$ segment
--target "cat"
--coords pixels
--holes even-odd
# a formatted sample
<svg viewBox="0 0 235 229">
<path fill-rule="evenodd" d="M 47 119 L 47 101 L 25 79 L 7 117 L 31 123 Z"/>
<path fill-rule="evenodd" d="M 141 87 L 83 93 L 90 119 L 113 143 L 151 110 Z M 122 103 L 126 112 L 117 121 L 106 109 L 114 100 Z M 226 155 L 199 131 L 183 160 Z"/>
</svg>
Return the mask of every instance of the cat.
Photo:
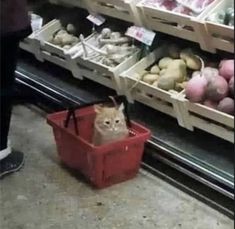
<svg viewBox="0 0 235 229">
<path fill-rule="evenodd" d="M 96 145 L 100 145 L 110 143 L 114 141 L 117 141 L 125 138 L 128 137 L 129 133 L 126 123 L 125 117 L 123 112 L 124 108 L 123 104 L 119 105 L 121 106 L 115 107 L 107 107 L 99 105 L 94 106 L 96 114 L 94 125 L 93 144 Z"/>
</svg>

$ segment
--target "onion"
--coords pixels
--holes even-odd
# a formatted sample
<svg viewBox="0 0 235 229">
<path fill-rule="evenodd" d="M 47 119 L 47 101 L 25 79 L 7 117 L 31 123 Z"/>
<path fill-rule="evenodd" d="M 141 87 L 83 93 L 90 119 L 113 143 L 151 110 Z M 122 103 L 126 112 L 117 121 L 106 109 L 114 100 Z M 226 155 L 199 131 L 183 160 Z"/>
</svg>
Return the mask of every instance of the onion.
<svg viewBox="0 0 235 229">
<path fill-rule="evenodd" d="M 204 100 L 206 92 L 207 84 L 207 79 L 206 81 L 205 77 L 200 76 L 200 74 L 197 74 L 199 75 L 195 75 L 192 79 L 191 78 L 188 82 L 185 89 L 186 97 L 190 100 L 188 101 L 195 102 L 200 102 Z"/>
<path fill-rule="evenodd" d="M 234 76 L 234 60 L 224 60 L 220 62 L 219 69 L 219 74 L 223 77 L 228 81 Z"/>
<path fill-rule="evenodd" d="M 234 100 L 231 98 L 227 97 L 225 98 L 219 102 L 218 106 L 217 107 L 218 110 L 224 112 L 228 114 L 234 115 Z"/>
<path fill-rule="evenodd" d="M 202 70 L 202 74 L 207 80 L 209 82 L 219 75 L 219 73 L 218 69 L 210 67 L 206 67 Z"/>
<path fill-rule="evenodd" d="M 220 76 L 218 76 L 214 78 L 214 80 L 209 82 L 208 85 L 206 92 L 206 98 L 212 101 L 219 101 L 226 97 L 228 94 L 228 89 L 229 91 L 228 84 L 224 78 Z"/>
</svg>

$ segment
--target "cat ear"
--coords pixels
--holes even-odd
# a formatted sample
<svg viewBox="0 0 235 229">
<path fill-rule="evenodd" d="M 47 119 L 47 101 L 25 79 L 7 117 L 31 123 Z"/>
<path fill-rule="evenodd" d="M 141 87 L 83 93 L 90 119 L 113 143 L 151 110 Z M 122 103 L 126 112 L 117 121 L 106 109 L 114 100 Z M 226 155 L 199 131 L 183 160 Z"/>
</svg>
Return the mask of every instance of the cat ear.
<svg viewBox="0 0 235 229">
<path fill-rule="evenodd" d="M 125 104 L 121 103 L 118 109 L 119 111 L 123 111 L 124 109 L 124 105 Z"/>
<path fill-rule="evenodd" d="M 94 109 L 97 114 L 101 113 L 102 109 L 102 106 L 100 105 L 94 105 Z"/>
</svg>

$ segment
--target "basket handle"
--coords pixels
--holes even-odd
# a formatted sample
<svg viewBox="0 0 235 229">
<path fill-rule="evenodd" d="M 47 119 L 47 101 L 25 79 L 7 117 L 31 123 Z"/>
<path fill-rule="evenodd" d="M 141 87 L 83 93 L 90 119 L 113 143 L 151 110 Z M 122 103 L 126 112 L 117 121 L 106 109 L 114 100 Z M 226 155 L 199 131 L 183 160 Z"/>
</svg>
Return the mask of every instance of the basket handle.
<svg viewBox="0 0 235 229">
<path fill-rule="evenodd" d="M 126 118 L 126 122 L 128 127 L 130 128 L 131 127 L 131 123 L 129 114 L 128 105 L 129 105 L 127 100 L 125 96 L 111 96 L 107 98 L 108 99 L 93 102 L 79 105 L 70 107 L 66 110 L 68 110 L 66 118 L 64 122 L 64 127 L 67 128 L 72 117 L 73 120 L 75 133 L 77 136 L 79 133 L 77 122 L 77 118 L 75 114 L 75 111 L 79 109 L 94 105 L 96 104 L 109 103 L 109 102 L 114 103 L 114 105 L 123 103 L 124 105 L 124 114 Z"/>
</svg>

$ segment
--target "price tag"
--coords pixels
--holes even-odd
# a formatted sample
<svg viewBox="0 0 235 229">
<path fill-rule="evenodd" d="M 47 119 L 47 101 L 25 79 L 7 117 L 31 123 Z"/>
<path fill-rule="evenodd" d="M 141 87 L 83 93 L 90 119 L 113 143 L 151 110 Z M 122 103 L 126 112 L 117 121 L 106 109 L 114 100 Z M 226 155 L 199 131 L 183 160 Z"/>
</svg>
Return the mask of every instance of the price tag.
<svg viewBox="0 0 235 229">
<path fill-rule="evenodd" d="M 151 46 L 155 37 L 156 33 L 152 31 L 146 29 L 142 27 L 134 26 L 132 26 L 127 29 L 126 35 L 131 37 L 149 46 Z"/>
<path fill-rule="evenodd" d="M 43 18 L 38 15 L 34 14 L 31 14 L 31 25 L 33 32 L 36 32 L 42 28 L 43 22 Z"/>
<path fill-rule="evenodd" d="M 102 25 L 104 23 L 106 19 L 100 15 L 91 15 L 91 13 L 88 17 L 87 15 L 87 19 L 93 23 L 98 26 Z"/>
</svg>

